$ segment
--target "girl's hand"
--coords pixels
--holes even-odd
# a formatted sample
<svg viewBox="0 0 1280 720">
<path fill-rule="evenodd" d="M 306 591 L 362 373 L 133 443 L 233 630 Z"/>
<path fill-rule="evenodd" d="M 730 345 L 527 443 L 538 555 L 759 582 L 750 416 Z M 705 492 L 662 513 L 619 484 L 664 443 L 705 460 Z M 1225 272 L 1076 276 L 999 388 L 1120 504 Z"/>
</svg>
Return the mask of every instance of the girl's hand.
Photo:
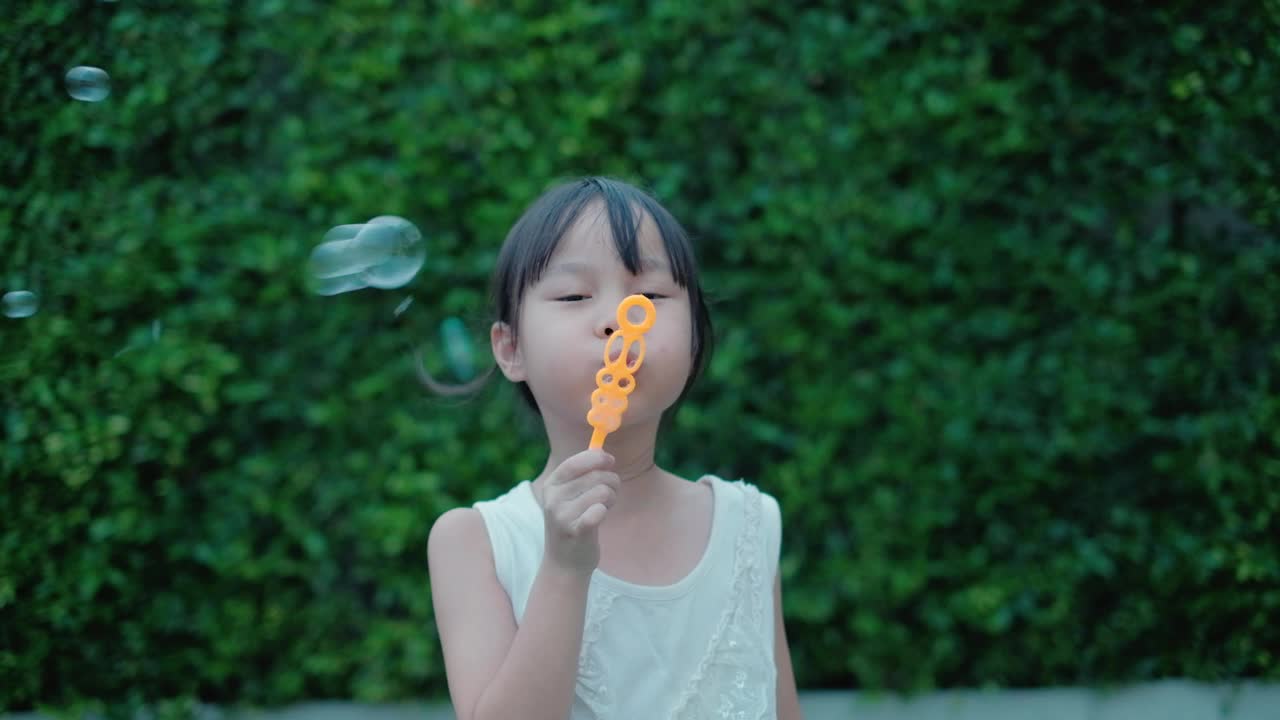
<svg viewBox="0 0 1280 720">
<path fill-rule="evenodd" d="M 608 470 L 614 463 L 613 456 L 600 449 L 583 451 L 566 459 L 547 478 L 539 500 L 544 513 L 545 535 L 545 562 L 553 563 L 556 568 L 579 576 L 590 576 L 599 563 L 598 528 L 616 499 L 620 484 L 620 476 Z"/>
</svg>

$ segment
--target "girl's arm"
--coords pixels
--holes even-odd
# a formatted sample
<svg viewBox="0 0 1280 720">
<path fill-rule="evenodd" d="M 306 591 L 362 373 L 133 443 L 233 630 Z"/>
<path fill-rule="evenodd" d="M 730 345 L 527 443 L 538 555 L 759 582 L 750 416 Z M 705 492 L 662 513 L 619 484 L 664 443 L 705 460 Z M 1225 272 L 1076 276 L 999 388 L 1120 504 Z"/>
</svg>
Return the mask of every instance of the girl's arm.
<svg viewBox="0 0 1280 720">
<path fill-rule="evenodd" d="M 778 716 L 779 720 L 802 720 L 802 716 L 783 619 L 780 575 L 775 576 L 774 595 L 775 616 L 774 620 L 775 632 L 775 660 L 777 668 L 777 688 L 776 695 Z"/>
<path fill-rule="evenodd" d="M 543 562 L 533 584 L 522 624 L 517 627 L 509 598 L 496 577 L 492 552 L 483 519 L 477 510 L 469 508 L 453 510 L 440 517 L 429 535 L 428 550 L 433 604 L 454 710 L 460 720 L 478 720 L 519 718 L 561 720 L 569 717 L 582 637 L 589 576 L 557 570 L 555 564 Z"/>
</svg>

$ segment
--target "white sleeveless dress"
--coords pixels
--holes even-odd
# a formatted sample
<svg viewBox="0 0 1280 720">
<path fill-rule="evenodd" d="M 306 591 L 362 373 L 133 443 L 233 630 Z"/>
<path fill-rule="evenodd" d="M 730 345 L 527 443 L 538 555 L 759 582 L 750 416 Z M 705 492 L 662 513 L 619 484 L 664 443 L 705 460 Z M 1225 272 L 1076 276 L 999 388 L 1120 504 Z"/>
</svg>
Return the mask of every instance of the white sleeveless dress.
<svg viewBox="0 0 1280 720">
<path fill-rule="evenodd" d="M 776 717 L 773 585 L 777 570 L 781 533 L 780 510 L 774 498 L 743 481 L 729 482 L 708 474 L 698 481 L 712 486 L 714 510 L 709 543 L 701 560 L 686 577 L 669 586 L 643 586 L 625 582 L 596 569 L 591 579 L 571 720 L 641 720 L 697 718 L 763 719 Z M 540 565 L 544 546 L 543 516 L 528 480 L 498 498 L 474 504 L 484 518 L 493 553 L 497 578 L 510 597 L 517 624 L 522 621 L 531 588 Z"/>
</svg>

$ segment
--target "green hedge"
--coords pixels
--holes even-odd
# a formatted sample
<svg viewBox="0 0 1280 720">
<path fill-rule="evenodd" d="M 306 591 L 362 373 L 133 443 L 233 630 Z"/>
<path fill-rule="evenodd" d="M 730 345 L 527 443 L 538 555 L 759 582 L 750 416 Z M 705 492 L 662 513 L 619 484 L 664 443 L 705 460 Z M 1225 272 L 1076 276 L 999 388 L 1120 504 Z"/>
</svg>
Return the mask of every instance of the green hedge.
<svg viewBox="0 0 1280 720">
<path fill-rule="evenodd" d="M 445 694 L 424 558 L 429 524 L 444 509 L 495 494 L 541 467 L 541 435 L 498 382 L 468 402 L 433 397 L 416 384 L 410 348 L 443 373 L 439 323 L 458 316 L 484 350 L 486 279 L 502 237 L 526 204 L 558 178 L 604 172 L 648 185 L 696 235 L 720 344 L 709 373 L 675 421 L 660 456 L 679 471 L 751 478 L 780 498 L 784 512 L 786 613 L 801 687 L 907 688 L 1111 683 L 1167 677 L 1280 677 L 1280 194 L 1275 146 L 1280 134 L 1280 29 L 1274 3 L 1182 3 L 1119 11 L 1079 2 L 960 2 L 772 3 L 529 3 L 253 2 L 47 2 L 8 11 L 9 40 L 1 46 L 4 290 L 37 289 L 42 309 L 27 319 L 1 318 L 0 708 L 181 699 L 271 704 L 324 696 L 382 700 Z M 411 218 L 428 238 L 427 266 L 408 288 L 319 297 L 307 293 L 301 268 L 326 229 L 383 214 Z M 70 100 L 62 76 L 81 63 L 109 71 L 113 94 L 100 104 Z"/>
</svg>

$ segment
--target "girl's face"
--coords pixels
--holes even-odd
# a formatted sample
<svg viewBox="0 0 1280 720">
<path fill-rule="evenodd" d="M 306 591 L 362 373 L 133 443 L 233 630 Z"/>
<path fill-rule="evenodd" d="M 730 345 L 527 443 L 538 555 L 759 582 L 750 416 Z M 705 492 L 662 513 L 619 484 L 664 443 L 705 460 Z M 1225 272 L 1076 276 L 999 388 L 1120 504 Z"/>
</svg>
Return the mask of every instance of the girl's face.
<svg viewBox="0 0 1280 720">
<path fill-rule="evenodd" d="M 597 371 L 604 365 L 603 352 L 610 333 L 618 329 L 616 314 L 619 303 L 630 294 L 643 294 L 653 301 L 658 317 L 644 337 L 645 353 L 642 365 L 634 374 L 636 388 L 629 396 L 622 427 L 656 421 L 679 397 L 692 369 L 691 311 L 687 292 L 674 281 L 657 227 L 645 214 L 637 235 L 642 265 L 639 275 L 631 275 L 619 258 L 601 204 L 586 207 L 562 239 L 539 282 L 527 289 L 522 302 L 513 365 L 503 368 L 509 378 L 526 381 L 547 423 L 562 427 L 581 426 L 585 442 L 590 429 L 585 420 Z"/>
</svg>

